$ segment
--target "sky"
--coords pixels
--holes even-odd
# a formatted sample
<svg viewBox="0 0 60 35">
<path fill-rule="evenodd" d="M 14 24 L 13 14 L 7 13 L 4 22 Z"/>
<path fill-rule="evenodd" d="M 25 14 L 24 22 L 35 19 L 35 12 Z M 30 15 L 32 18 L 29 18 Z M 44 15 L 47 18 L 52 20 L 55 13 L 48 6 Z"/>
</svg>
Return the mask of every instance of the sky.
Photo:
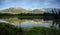
<svg viewBox="0 0 60 35">
<path fill-rule="evenodd" d="M 60 0 L 0 0 L 0 9 L 4 9 L 8 8 L 15 7 L 28 8 L 60 8 Z"/>
</svg>

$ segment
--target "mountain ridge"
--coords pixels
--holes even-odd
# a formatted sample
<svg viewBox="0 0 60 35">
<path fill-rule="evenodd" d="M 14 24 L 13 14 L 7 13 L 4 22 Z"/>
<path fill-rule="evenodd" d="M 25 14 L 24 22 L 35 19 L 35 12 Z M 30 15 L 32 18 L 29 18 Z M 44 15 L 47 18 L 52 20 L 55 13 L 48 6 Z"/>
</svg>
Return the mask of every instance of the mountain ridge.
<svg viewBox="0 0 60 35">
<path fill-rule="evenodd" d="M 60 10 L 60 8 L 37 8 L 31 9 L 33 8 L 29 9 L 31 10 L 22 8 L 16 7 L 11 7 L 13 8 L 3 9 L 5 10 L 0 10 L 0 13 L 6 13 L 15 14 L 19 14 L 24 13 L 22 14 L 31 13 L 36 13 L 34 14 L 38 13 L 36 14 L 41 13 L 39 14 L 46 12 L 52 12 L 52 10 L 56 11 Z"/>
</svg>

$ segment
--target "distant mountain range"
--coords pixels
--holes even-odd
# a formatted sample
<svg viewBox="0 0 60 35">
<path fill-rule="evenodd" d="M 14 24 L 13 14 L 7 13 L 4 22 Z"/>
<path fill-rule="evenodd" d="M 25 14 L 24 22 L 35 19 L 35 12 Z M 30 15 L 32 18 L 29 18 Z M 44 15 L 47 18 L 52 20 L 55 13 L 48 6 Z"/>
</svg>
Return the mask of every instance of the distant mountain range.
<svg viewBox="0 0 60 35">
<path fill-rule="evenodd" d="M 39 8 L 31 9 L 33 8 L 29 9 L 25 9 L 16 7 L 17 8 L 11 8 L 3 10 L 0 10 L 0 13 L 6 13 L 15 14 L 19 14 L 24 13 L 22 14 L 27 13 L 32 13 L 36 14 L 37 13 L 41 13 L 39 14 L 46 12 L 52 12 L 52 10 L 56 11 L 57 13 L 59 9 L 60 11 L 60 8 Z"/>
<path fill-rule="evenodd" d="M 29 11 L 22 8 L 8 8 L 10 9 L 0 10 L 0 13 L 5 13 L 16 14 L 23 13 L 27 13 Z"/>
</svg>

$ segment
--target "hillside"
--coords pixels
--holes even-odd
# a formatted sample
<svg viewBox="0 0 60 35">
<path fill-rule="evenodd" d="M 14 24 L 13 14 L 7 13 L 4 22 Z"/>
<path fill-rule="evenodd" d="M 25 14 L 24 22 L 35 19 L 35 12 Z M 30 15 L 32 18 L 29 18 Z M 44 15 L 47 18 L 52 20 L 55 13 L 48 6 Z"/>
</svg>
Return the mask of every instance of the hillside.
<svg viewBox="0 0 60 35">
<path fill-rule="evenodd" d="M 59 10 L 60 12 L 60 9 L 58 8 L 42 8 L 32 9 L 34 10 L 30 9 L 26 9 L 17 7 L 13 8 L 9 8 L 4 10 L 0 10 L 0 13 L 4 13 L 15 14 L 22 14 L 20 13 L 25 14 L 29 13 L 38 14 L 44 14 L 42 13 L 47 12 L 52 13 L 54 10 L 54 13 L 58 13 Z M 52 10 L 53 10 L 53 11 L 52 12 Z"/>
<path fill-rule="evenodd" d="M 8 8 L 10 9 L 1 10 L 0 13 L 5 13 L 16 14 L 24 13 L 28 13 L 28 10 L 26 10 L 22 8 Z"/>
<path fill-rule="evenodd" d="M 37 14 L 35 13 L 42 14 L 45 12 L 44 9 L 35 9 L 30 12 Z"/>
<path fill-rule="evenodd" d="M 31 13 L 43 13 L 43 10 L 36 9 L 32 10 L 28 10 L 21 8 L 16 8 L 18 7 L 14 8 L 11 8 L 3 10 L 0 10 L 0 13 L 4 13 L 15 14 L 19 14 L 24 13 L 22 14 Z"/>
</svg>

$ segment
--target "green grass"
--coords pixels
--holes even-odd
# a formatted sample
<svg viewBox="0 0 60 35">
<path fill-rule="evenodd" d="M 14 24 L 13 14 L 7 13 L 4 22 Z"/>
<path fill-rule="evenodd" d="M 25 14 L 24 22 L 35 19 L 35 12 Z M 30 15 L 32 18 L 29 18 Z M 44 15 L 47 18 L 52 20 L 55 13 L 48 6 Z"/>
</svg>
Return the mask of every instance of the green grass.
<svg viewBox="0 0 60 35">
<path fill-rule="evenodd" d="M 10 24 L 4 23 L 0 23 L 0 35 L 17 35 L 19 30 L 18 27 L 15 26 Z"/>
<path fill-rule="evenodd" d="M 18 17 L 16 18 L 23 19 L 43 19 L 43 16 L 0 16 L 2 19 L 11 18 Z"/>
<path fill-rule="evenodd" d="M 46 27 L 33 27 L 29 29 L 26 29 L 19 27 L 9 24 L 5 23 L 0 23 L 0 35 L 60 35 L 60 30 L 48 28 Z"/>
<path fill-rule="evenodd" d="M 60 30 L 53 29 L 45 27 L 34 27 L 28 30 L 25 30 L 24 34 L 25 33 L 24 35 L 60 35 Z"/>
</svg>

